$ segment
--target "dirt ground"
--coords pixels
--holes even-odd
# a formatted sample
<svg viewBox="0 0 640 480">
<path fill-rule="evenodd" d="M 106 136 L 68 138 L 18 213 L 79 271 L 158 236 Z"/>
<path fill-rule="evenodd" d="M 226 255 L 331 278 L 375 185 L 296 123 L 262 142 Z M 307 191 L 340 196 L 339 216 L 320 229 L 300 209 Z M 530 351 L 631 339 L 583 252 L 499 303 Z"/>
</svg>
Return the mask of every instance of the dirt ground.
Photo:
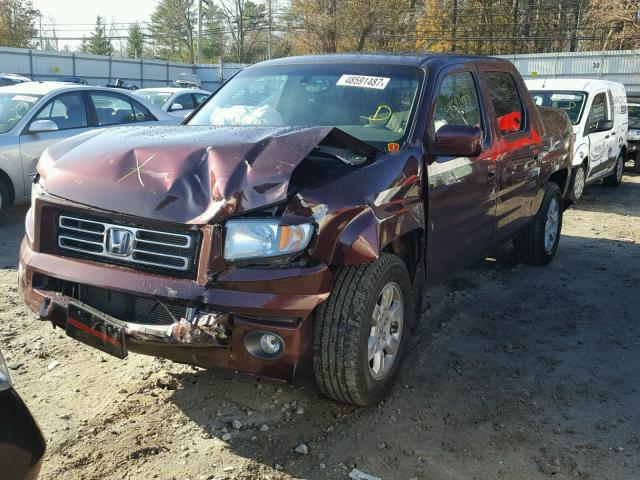
<svg viewBox="0 0 640 480">
<path fill-rule="evenodd" d="M 322 397 L 312 383 L 282 384 L 241 375 L 203 370 L 134 354 L 122 362 L 73 341 L 26 309 L 16 289 L 17 250 L 23 231 L 24 209 L 11 212 L 0 227 L 0 343 L 11 369 L 15 387 L 29 405 L 49 442 L 41 478 L 50 480 L 79 479 L 346 479 L 353 467 L 384 479 L 470 480 L 571 478 L 592 479 L 640 479 L 640 177 L 628 172 L 620 189 L 592 185 L 579 205 L 566 211 L 559 253 L 550 267 L 538 268 L 514 264 L 509 248 L 463 272 L 426 294 L 424 317 L 396 389 L 388 400 L 377 408 L 363 409 L 337 404 Z M 307 454 L 295 453 L 298 445 L 305 443 Z"/>
</svg>

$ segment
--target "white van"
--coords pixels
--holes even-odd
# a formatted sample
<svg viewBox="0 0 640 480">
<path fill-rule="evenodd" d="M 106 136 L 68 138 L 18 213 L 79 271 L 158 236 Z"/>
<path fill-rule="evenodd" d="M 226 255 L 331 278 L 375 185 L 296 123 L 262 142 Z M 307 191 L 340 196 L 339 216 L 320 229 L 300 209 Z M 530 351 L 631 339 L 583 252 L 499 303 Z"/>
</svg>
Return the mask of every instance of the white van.
<svg viewBox="0 0 640 480">
<path fill-rule="evenodd" d="M 605 185 L 616 186 L 620 184 L 628 150 L 627 139 L 628 122 L 626 92 L 622 83 L 593 79 L 575 79 L 528 79 L 526 83 L 537 105 L 558 108 L 566 111 L 574 126 L 575 138 L 573 162 L 573 177 L 569 194 L 574 201 L 581 197 L 585 186 L 603 179 Z"/>
</svg>

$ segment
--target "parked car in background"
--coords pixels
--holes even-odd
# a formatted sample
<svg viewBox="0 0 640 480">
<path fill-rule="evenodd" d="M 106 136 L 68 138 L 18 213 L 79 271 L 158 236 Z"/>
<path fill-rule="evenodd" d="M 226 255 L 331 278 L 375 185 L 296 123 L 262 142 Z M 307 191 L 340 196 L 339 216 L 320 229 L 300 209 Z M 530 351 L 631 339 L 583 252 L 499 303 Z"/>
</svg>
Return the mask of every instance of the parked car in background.
<svg viewBox="0 0 640 480">
<path fill-rule="evenodd" d="M 172 81 L 171 87 L 178 88 L 182 88 L 201 89 L 202 87 L 200 78 L 196 74 L 181 73 L 176 80 Z"/>
<path fill-rule="evenodd" d="M 156 123 L 178 123 L 177 119 L 125 91 L 115 91 L 111 89 L 55 82 L 28 82 L 0 88 L 0 216 L 12 205 L 29 203 L 31 184 L 36 172 L 36 164 L 43 151 L 53 143 L 89 130 L 117 125 L 151 122 Z"/>
<path fill-rule="evenodd" d="M 21 75 L 13 74 L 0 74 L 0 87 L 4 86 L 13 85 L 18 83 L 29 82 L 32 80 L 27 77 Z"/>
<path fill-rule="evenodd" d="M 627 134 L 628 123 L 626 94 L 624 86 L 620 83 L 602 80 L 582 79 L 536 79 L 525 81 L 537 105 L 551 107 L 565 110 L 573 124 L 576 136 L 573 155 L 573 176 L 569 193 L 572 200 L 576 202 L 582 195 L 585 187 L 602 179 L 607 186 L 617 186 L 621 183 L 624 166 L 628 153 Z"/>
<path fill-rule="evenodd" d="M 84 79 L 80 77 L 72 76 L 70 77 L 61 77 L 56 80 L 56 81 L 61 82 L 72 83 L 84 85 L 88 85 L 88 82 Z"/>
<path fill-rule="evenodd" d="M 0 351 L 0 477 L 4 480 L 35 480 L 39 473 L 42 463 L 46 447 L 46 442 L 38 426 L 24 402 L 13 388 L 8 368 Z"/>
<path fill-rule="evenodd" d="M 561 235 L 563 192 L 568 188 L 570 157 L 565 115 L 540 115 L 516 68 L 508 61 L 485 57 L 373 54 L 296 57 L 264 62 L 240 71 L 188 118 L 186 126 L 126 128 L 83 134 L 51 146 L 42 156 L 34 186 L 34 201 L 25 221 L 26 233 L 20 248 L 19 289 L 29 307 L 64 330 L 70 337 L 123 359 L 130 350 L 208 367 L 219 367 L 287 380 L 312 366 L 319 386 L 331 398 L 358 405 L 376 404 L 390 391 L 409 346 L 425 283 L 430 286 L 488 254 L 495 247 L 512 239 L 518 260 L 544 266 L 554 258 Z"/>
<path fill-rule="evenodd" d="M 136 96 L 160 108 L 164 111 L 172 115 L 183 118 L 190 113 L 207 99 L 211 93 L 206 91 L 187 88 L 159 87 L 161 88 L 147 88 L 138 90 L 132 93 Z"/>
<path fill-rule="evenodd" d="M 640 173 L 640 103 L 629 103 L 627 107 L 629 122 L 627 137 L 629 150 L 628 159 L 634 162 L 634 173 Z"/>
<path fill-rule="evenodd" d="M 115 88 L 127 90 L 137 90 L 138 86 L 132 83 L 128 82 L 126 82 L 118 78 L 118 79 L 115 80 L 111 82 L 105 83 L 105 87 L 111 88 Z"/>
</svg>

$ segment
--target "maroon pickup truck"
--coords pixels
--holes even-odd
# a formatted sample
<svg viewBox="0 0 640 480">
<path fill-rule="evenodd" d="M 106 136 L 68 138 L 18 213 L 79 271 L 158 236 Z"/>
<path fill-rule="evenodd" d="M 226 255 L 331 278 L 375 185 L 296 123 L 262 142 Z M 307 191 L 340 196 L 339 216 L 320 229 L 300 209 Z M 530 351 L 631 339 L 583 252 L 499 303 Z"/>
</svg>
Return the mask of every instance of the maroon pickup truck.
<svg viewBox="0 0 640 480">
<path fill-rule="evenodd" d="M 281 59 L 255 65 L 240 72 L 177 127 L 127 127 L 86 132 L 50 147 L 40 159 L 20 254 L 19 287 L 27 303 L 35 312 L 81 342 L 122 358 L 132 351 L 205 367 L 221 367 L 284 380 L 311 369 L 322 391 L 334 399 L 363 406 L 380 401 L 392 388 L 420 309 L 423 288 L 484 257 L 493 247 L 511 240 L 520 261 L 543 266 L 554 258 L 561 234 L 563 196 L 569 172 L 567 129 L 545 123 L 513 65 L 499 59 L 445 55 L 333 55 Z"/>
</svg>

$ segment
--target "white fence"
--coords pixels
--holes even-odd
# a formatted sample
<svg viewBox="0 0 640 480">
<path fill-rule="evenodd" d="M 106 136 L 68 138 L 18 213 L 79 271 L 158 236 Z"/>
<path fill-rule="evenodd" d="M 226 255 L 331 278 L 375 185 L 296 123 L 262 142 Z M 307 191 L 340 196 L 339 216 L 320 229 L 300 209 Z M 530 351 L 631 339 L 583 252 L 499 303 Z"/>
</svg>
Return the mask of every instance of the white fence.
<svg viewBox="0 0 640 480">
<path fill-rule="evenodd" d="M 72 53 L 54 52 L 0 47 L 0 73 L 15 73 L 28 76 L 34 80 L 54 80 L 61 77 L 74 76 L 82 78 L 92 85 L 102 85 L 118 78 L 127 83 L 133 83 L 140 88 L 166 86 L 174 80 L 182 73 L 197 74 L 202 81 L 203 88 L 212 92 L 222 82 L 229 78 L 245 66 L 238 64 L 210 65 L 202 64 L 194 65 L 144 59 L 132 59 Z"/>
<path fill-rule="evenodd" d="M 626 50 L 622 51 L 567 52 L 560 53 L 520 54 L 500 56 L 513 62 L 520 73 L 526 78 L 597 78 L 620 82 L 624 84 L 628 95 L 640 97 L 640 50 Z"/>
</svg>

